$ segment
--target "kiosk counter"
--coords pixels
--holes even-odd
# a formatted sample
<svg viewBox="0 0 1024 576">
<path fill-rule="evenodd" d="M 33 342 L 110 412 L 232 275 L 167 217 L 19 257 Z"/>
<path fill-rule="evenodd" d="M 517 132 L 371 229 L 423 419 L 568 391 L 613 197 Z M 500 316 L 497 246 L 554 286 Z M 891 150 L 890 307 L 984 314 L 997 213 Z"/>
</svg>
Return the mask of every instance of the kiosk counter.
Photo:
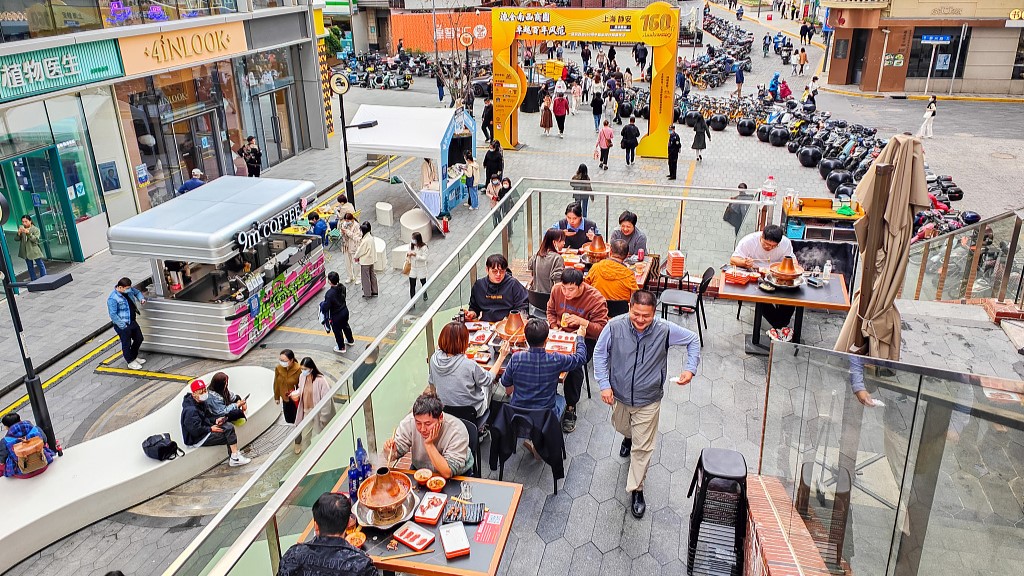
<svg viewBox="0 0 1024 576">
<path fill-rule="evenodd" d="M 148 258 L 152 261 L 153 280 L 144 290 L 147 301 L 138 318 L 145 337 L 144 350 L 233 361 L 243 355 L 300 306 L 315 296 L 325 286 L 325 257 L 319 236 L 280 233 L 305 213 L 307 201 L 315 196 L 315 184 L 305 181 L 225 176 L 114 226 L 107 231 L 111 254 Z"/>
</svg>

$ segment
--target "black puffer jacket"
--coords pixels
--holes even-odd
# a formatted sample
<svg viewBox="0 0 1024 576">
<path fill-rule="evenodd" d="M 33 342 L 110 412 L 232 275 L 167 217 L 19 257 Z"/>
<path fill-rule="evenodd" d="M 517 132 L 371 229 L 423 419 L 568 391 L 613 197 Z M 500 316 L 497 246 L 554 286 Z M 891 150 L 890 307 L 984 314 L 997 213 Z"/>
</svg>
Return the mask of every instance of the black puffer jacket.
<svg viewBox="0 0 1024 576">
<path fill-rule="evenodd" d="M 277 576 L 377 576 L 378 572 L 368 555 L 350 545 L 344 538 L 332 536 L 318 536 L 309 542 L 292 546 L 282 557 Z"/>
</svg>

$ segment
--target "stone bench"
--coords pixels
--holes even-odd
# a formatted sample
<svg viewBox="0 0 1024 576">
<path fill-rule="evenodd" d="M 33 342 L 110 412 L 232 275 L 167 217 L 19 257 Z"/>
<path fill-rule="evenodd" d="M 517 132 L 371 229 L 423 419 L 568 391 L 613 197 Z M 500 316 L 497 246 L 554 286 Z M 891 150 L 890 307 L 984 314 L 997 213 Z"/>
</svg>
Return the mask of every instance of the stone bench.
<svg viewBox="0 0 1024 576">
<path fill-rule="evenodd" d="M 0 574 L 39 550 L 95 522 L 157 496 L 223 463 L 227 457 L 227 449 L 222 446 L 188 448 L 183 444 L 180 424 L 181 402 L 188 389 L 186 385 L 168 404 L 141 419 L 114 431 L 65 449 L 63 457 L 56 457 L 44 474 L 28 479 L 0 478 L 0 501 L 4 510 L 4 521 L 0 523 L 0 541 L 4 546 L 0 557 Z M 256 366 L 238 366 L 219 370 L 229 375 L 231 392 L 242 397 L 249 395 L 246 423 L 236 429 L 240 447 L 249 444 L 274 424 L 281 410 L 273 402 L 273 370 Z M 142 450 L 142 442 L 149 436 L 168 432 L 186 454 L 173 460 L 161 462 L 147 457 Z M 201 377 L 209 384 L 212 372 Z"/>
</svg>

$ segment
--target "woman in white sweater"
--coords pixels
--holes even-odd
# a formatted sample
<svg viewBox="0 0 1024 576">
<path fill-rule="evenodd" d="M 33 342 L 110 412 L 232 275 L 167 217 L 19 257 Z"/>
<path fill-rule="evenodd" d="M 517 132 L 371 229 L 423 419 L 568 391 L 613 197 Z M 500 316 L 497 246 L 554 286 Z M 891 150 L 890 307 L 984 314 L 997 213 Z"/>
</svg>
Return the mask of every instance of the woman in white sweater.
<svg viewBox="0 0 1024 576">
<path fill-rule="evenodd" d="M 362 234 L 362 238 L 355 254 L 355 261 L 360 265 L 362 289 L 364 298 L 378 297 L 378 282 L 375 267 L 377 254 L 373 237 L 371 233 L 371 224 L 367 221 L 360 226 L 360 230 Z"/>
<path fill-rule="evenodd" d="M 425 285 L 427 276 L 428 247 L 424 242 L 421 233 L 415 232 L 411 234 L 412 241 L 407 256 L 410 265 L 409 282 L 410 298 L 415 298 L 417 288 L 416 285 L 418 280 L 421 286 Z M 423 295 L 423 300 L 427 301 L 427 295 L 425 291 Z"/>
</svg>

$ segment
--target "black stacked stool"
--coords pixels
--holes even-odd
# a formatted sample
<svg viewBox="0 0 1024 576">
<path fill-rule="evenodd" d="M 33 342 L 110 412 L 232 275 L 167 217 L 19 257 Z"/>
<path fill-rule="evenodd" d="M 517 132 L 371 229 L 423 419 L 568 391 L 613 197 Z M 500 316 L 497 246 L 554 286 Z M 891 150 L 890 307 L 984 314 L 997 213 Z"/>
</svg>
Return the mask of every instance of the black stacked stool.
<svg viewBox="0 0 1024 576">
<path fill-rule="evenodd" d="M 740 576 L 743 572 L 744 543 L 747 511 L 746 464 L 742 454 L 731 450 L 712 448 L 702 450 L 687 496 L 692 497 L 696 488 L 696 496 L 690 517 L 689 540 L 687 560 L 687 574 L 709 576 Z"/>
</svg>

